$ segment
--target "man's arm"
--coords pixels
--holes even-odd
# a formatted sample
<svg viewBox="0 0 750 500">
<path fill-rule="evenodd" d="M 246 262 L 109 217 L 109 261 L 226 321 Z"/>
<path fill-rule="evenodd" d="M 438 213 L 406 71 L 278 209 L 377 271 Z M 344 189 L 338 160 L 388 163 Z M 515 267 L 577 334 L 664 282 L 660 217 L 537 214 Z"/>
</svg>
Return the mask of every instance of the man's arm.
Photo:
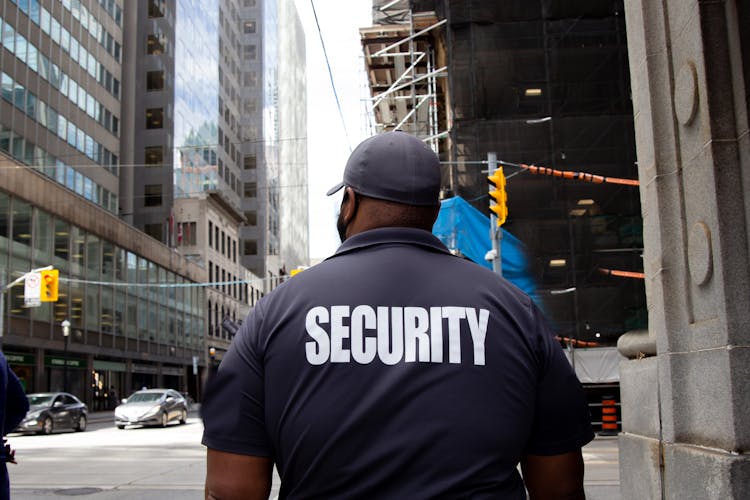
<svg viewBox="0 0 750 500">
<path fill-rule="evenodd" d="M 232 500 L 236 499 L 249 500 L 267 500 L 270 492 L 273 463 L 270 458 L 243 455 L 218 451 L 209 448 L 207 452 L 207 471 L 205 487 L 205 500 Z"/>
<path fill-rule="evenodd" d="M 525 454 L 521 461 L 522 472 L 524 481 L 531 500 L 584 500 L 585 496 L 583 484 L 584 472 L 584 467 L 581 449 L 573 452 L 557 455 L 546 456 Z"/>
</svg>

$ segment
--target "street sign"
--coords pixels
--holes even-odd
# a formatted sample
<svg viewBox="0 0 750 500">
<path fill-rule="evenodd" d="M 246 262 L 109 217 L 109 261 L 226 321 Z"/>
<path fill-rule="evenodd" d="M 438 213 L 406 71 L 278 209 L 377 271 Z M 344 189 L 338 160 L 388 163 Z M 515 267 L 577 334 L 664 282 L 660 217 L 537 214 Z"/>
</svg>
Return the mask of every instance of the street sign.
<svg viewBox="0 0 750 500">
<path fill-rule="evenodd" d="M 41 273 L 35 272 L 27 274 L 24 281 L 24 302 L 27 307 L 36 307 L 41 305 L 40 295 L 41 291 Z"/>
</svg>

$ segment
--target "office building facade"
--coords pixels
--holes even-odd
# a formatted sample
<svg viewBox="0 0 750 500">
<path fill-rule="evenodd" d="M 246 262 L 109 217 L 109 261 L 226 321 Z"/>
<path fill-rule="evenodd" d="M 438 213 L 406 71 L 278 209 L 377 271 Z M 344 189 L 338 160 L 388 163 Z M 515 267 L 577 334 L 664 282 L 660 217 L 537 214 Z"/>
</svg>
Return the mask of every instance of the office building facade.
<svg viewBox="0 0 750 500">
<path fill-rule="evenodd" d="M 93 410 L 113 406 L 112 393 L 123 394 L 142 386 L 164 385 L 197 394 L 201 373 L 194 374 L 192 365 L 204 366 L 204 290 L 196 284 L 205 282 L 205 271 L 119 219 L 121 177 L 133 166 L 121 162 L 123 21 L 122 4 L 111 0 L 61 1 L 4 1 L 0 10 L 2 98 L 0 102 L 0 258 L 4 285 L 35 269 L 51 265 L 60 272 L 59 300 L 35 306 L 25 298 L 23 284 L 9 288 L 2 296 L 2 347 L 29 392 L 67 389 L 83 398 Z M 69 337 L 63 335 L 62 320 L 70 321 Z"/>
</svg>

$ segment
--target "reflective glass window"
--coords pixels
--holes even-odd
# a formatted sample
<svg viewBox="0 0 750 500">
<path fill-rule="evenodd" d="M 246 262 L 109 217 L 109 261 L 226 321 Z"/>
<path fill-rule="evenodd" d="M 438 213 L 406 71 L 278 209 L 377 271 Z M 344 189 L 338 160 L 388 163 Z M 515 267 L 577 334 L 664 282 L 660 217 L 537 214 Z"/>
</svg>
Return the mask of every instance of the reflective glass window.
<svg viewBox="0 0 750 500">
<path fill-rule="evenodd" d="M 14 101 L 14 105 L 21 110 L 25 110 L 25 106 L 26 102 L 25 94 L 26 90 L 23 86 L 16 82 L 15 81 L 13 87 Z"/>
<path fill-rule="evenodd" d="M 12 134 L 10 129 L 0 125 L 0 150 L 4 151 L 8 154 L 10 151 L 10 143 Z"/>
<path fill-rule="evenodd" d="M 150 108 L 146 110 L 146 129 L 158 129 L 163 128 L 163 108 Z"/>
<path fill-rule="evenodd" d="M 148 0 L 148 17 L 153 18 L 164 17 L 165 0 Z"/>
<path fill-rule="evenodd" d="M 165 73 L 162 69 L 158 71 L 147 71 L 147 91 L 159 91 L 164 89 Z"/>
<path fill-rule="evenodd" d="M 147 37 L 147 54 L 154 55 L 158 55 L 166 53 L 166 45 L 167 41 L 165 36 L 161 35 L 149 34 Z"/>
<path fill-rule="evenodd" d="M 163 146 L 150 146 L 145 148 L 145 158 L 144 162 L 146 166 L 153 167 L 158 166 L 162 166 L 164 161 L 163 154 Z"/>
<path fill-rule="evenodd" d="M 42 7 L 41 12 L 41 27 L 44 32 L 49 35 L 51 27 L 51 16 L 49 12 L 46 8 Z"/>
<path fill-rule="evenodd" d="M 27 43 L 26 38 L 16 32 L 15 43 L 15 54 L 21 61 L 26 62 L 27 52 Z"/>
<path fill-rule="evenodd" d="M 40 6 L 38 0 L 30 0 L 29 5 L 29 12 L 28 14 L 30 18 L 34 23 L 39 24 L 40 22 Z"/>
<path fill-rule="evenodd" d="M 2 95 L 2 98 L 9 102 L 13 102 L 13 81 L 11 77 L 7 74 L 3 72 L 0 76 L 0 91 Z"/>
<path fill-rule="evenodd" d="M 27 64 L 29 68 L 35 72 L 38 72 L 38 52 L 36 46 L 28 42 L 27 49 Z"/>
<path fill-rule="evenodd" d="M 144 206 L 149 207 L 158 206 L 162 205 L 162 184 L 148 184 L 144 186 Z"/>
<path fill-rule="evenodd" d="M 60 45 L 61 39 L 61 27 L 58 21 L 54 18 L 52 18 L 51 23 L 50 35 L 54 42 Z"/>
<path fill-rule="evenodd" d="M 4 22 L 2 28 L 2 45 L 13 54 L 15 51 L 15 32 L 12 26 L 6 22 Z"/>
</svg>

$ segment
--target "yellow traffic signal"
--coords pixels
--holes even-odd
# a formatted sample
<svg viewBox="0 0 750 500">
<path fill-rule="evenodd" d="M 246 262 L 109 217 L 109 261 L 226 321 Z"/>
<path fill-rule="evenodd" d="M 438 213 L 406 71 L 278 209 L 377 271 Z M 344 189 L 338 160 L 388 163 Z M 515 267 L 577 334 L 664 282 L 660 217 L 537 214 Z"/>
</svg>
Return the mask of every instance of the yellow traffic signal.
<svg viewBox="0 0 750 500">
<path fill-rule="evenodd" d="M 57 302 L 58 296 L 59 270 L 55 269 L 50 270 L 45 270 L 40 272 L 41 283 L 40 284 L 40 302 Z"/>
<path fill-rule="evenodd" d="M 487 178 L 491 185 L 490 191 L 488 193 L 491 199 L 489 210 L 497 215 L 497 225 L 502 226 L 506 220 L 508 214 L 507 203 L 507 196 L 505 188 L 506 182 L 502 167 L 499 167 L 489 176 Z"/>
</svg>

